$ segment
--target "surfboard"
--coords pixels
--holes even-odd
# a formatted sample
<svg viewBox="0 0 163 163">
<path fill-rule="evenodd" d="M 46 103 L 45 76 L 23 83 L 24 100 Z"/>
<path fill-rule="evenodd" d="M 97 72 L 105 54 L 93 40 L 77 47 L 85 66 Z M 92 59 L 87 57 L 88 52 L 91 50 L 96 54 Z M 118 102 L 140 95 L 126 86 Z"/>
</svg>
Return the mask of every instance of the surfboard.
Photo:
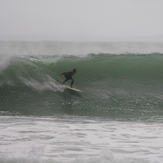
<svg viewBox="0 0 163 163">
<path fill-rule="evenodd" d="M 63 85 L 64 87 L 74 91 L 81 92 L 83 92 L 81 90 L 74 88 L 69 87 L 71 86 Z"/>
</svg>

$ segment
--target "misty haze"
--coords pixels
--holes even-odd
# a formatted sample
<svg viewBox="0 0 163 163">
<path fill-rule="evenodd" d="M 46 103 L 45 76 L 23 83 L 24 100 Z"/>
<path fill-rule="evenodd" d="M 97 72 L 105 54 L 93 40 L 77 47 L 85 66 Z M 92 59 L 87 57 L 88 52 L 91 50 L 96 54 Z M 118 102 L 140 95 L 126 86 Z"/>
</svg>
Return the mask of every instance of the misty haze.
<svg viewBox="0 0 163 163">
<path fill-rule="evenodd" d="M 162 8 L 163 4 L 163 1 L 159 0 L 101 0 L 82 0 L 80 1 L 74 0 L 13 0 L 15 1 L 8 0 L 0 0 L 0 22 L 1 26 L 0 31 L 0 40 L 43 40 L 66 41 L 135 41 L 163 41 L 163 23 L 162 18 L 163 12 Z"/>
</svg>

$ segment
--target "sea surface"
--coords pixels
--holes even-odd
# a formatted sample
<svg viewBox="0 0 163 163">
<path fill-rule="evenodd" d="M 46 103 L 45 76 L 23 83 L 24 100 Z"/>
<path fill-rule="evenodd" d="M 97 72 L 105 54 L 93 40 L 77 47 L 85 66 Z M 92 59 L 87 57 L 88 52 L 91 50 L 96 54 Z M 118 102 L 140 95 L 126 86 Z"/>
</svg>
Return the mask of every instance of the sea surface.
<svg viewBox="0 0 163 163">
<path fill-rule="evenodd" d="M 120 42 L 67 42 L 45 41 L 0 41 L 0 163 L 97 163 L 162 163 L 163 157 L 163 43 Z M 61 83 L 65 80 L 64 76 L 60 76 L 61 73 L 73 70 L 76 67 L 77 73 L 73 76 L 74 80 L 73 87 L 81 90 L 84 92 L 77 92 L 64 88 Z M 70 85 L 70 80 L 65 84 Z"/>
</svg>

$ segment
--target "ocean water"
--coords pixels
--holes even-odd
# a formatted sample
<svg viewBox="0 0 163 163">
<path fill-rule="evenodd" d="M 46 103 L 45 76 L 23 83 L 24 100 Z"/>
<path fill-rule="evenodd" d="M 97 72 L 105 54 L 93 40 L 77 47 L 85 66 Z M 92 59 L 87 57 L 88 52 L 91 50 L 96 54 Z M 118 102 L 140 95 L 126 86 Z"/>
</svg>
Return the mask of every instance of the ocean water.
<svg viewBox="0 0 163 163">
<path fill-rule="evenodd" d="M 161 163 L 163 159 L 163 52 L 163 43 L 110 42 L 64 42 L 42 41 L 0 41 L 0 162 L 5 163 L 30 162 L 37 163 L 77 163 L 95 163 Z M 60 83 L 64 81 L 64 76 L 59 76 L 60 73 L 74 69 L 75 67 L 78 72 L 73 77 L 75 81 L 73 87 L 82 90 L 82 93 L 72 91 L 63 87 Z M 71 85 L 69 80 L 66 85 Z"/>
</svg>

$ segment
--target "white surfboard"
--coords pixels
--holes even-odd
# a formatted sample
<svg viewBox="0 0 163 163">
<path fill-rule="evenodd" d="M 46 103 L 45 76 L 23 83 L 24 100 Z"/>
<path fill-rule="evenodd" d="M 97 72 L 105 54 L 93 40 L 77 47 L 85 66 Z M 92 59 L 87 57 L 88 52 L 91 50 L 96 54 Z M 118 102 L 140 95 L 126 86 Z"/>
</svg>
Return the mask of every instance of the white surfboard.
<svg viewBox="0 0 163 163">
<path fill-rule="evenodd" d="M 74 88 L 69 87 L 71 86 L 63 85 L 65 87 L 71 90 L 79 92 L 83 92 L 81 90 Z"/>
</svg>

